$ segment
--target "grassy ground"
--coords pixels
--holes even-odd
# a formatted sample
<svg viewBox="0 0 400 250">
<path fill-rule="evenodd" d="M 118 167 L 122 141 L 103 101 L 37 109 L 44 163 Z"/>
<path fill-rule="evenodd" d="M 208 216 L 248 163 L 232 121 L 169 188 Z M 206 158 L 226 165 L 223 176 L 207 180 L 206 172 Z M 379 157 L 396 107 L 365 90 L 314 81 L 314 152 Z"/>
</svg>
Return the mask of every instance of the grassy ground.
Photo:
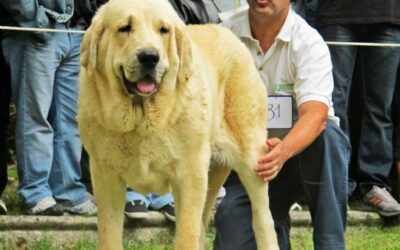
<svg viewBox="0 0 400 250">
<path fill-rule="evenodd" d="M 9 179 L 14 180 L 12 183 L 9 183 L 6 188 L 3 194 L 2 195 L 1 199 L 6 203 L 9 215 L 18 215 L 23 214 L 22 208 L 23 210 L 22 204 L 23 204 L 21 199 L 16 193 L 18 183 L 17 182 L 17 171 L 15 165 L 8 167 L 8 175 Z"/>
<path fill-rule="evenodd" d="M 346 234 L 346 243 L 347 249 L 362 250 L 400 250 L 400 225 L 389 227 L 383 227 L 374 223 L 367 223 L 363 225 L 348 227 Z M 49 237 L 45 237 L 39 238 L 32 242 L 27 243 L 20 239 L 14 239 L 10 240 L 0 237 L 0 250 L 19 249 L 48 250 L 58 249 L 75 250 L 86 250 L 97 249 L 97 243 L 93 236 L 89 237 L 83 232 L 81 237 L 73 242 L 66 244 L 65 242 L 61 245 L 59 240 Z M 148 242 L 141 242 L 125 239 L 124 248 L 130 250 L 167 250 L 172 249 L 173 236 L 169 233 L 165 233 L 159 237 Z M 292 246 L 294 250 L 299 249 L 312 249 L 312 229 L 309 227 L 293 227 L 291 233 Z M 10 215 L 18 215 L 23 213 L 21 205 L 22 203 L 16 192 L 16 183 L 8 185 L 2 198 L 6 203 L 8 207 Z M 207 236 L 207 249 L 212 249 L 212 244 L 214 237 L 214 232 L 212 228 Z M 9 176 L 16 180 L 17 176 L 15 167 L 9 167 Z"/>
<path fill-rule="evenodd" d="M 356 227 L 348 227 L 346 234 L 346 245 L 348 250 L 393 250 L 400 249 L 400 226 L 388 228 L 382 228 L 378 226 L 358 226 Z M 97 249 L 97 242 L 89 237 L 83 236 L 72 243 L 61 245 L 57 243 L 57 239 L 46 237 L 41 238 L 29 245 L 7 241 L 0 238 L 0 250 L 17 249 L 16 245 L 24 246 L 23 249 L 46 250 L 60 249 L 77 250 L 91 250 Z M 172 249 L 172 236 L 169 234 L 165 234 L 158 238 L 147 242 L 135 242 L 125 239 L 124 249 L 131 250 L 168 250 Z M 307 227 L 296 227 L 292 229 L 292 246 L 294 250 L 299 249 L 312 249 L 312 239 L 311 228 Z M 207 240 L 207 250 L 211 250 L 214 237 L 214 233 L 212 231 L 208 233 Z"/>
</svg>

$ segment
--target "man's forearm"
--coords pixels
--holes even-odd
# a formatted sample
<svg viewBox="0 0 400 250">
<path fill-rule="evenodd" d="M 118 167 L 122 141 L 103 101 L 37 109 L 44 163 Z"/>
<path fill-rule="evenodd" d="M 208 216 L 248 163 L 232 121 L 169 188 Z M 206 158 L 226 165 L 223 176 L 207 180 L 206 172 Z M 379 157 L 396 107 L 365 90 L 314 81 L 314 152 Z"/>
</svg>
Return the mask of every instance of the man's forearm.
<svg viewBox="0 0 400 250">
<path fill-rule="evenodd" d="M 299 119 L 289 133 L 285 137 L 282 142 L 287 151 L 289 158 L 293 157 L 302 151 L 309 146 L 324 129 L 326 125 L 327 113 L 327 107 L 325 104 L 317 102 L 308 102 L 299 107 Z"/>
</svg>

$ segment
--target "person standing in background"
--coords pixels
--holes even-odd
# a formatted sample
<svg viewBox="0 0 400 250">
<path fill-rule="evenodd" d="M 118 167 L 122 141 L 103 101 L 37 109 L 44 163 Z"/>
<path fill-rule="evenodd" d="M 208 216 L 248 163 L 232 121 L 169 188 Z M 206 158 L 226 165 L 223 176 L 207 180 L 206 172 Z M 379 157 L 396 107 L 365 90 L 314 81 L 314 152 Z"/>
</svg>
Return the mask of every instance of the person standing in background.
<svg viewBox="0 0 400 250">
<path fill-rule="evenodd" d="M 89 215 L 96 214 L 97 210 L 96 206 L 87 195 L 85 187 L 80 180 L 81 176 L 80 163 L 82 146 L 78 133 L 76 117 L 77 111 L 78 77 L 80 66 L 80 45 L 82 41 L 82 34 L 66 32 L 83 30 L 79 19 L 76 15 L 76 7 L 73 0 L 59 0 L 53 1 L 37 0 L 33 1 L 25 0 L 16 1 L 10 0 L 4 0 L 0 2 L 11 15 L 15 25 L 33 28 L 49 28 L 67 31 L 62 33 L 38 32 L 11 32 L 4 38 L 2 43 L 5 57 L 10 66 L 13 98 L 17 108 L 16 127 L 16 146 L 17 166 L 20 184 L 18 190 L 23 199 L 29 214 L 38 215 L 62 215 L 65 211 L 72 214 Z"/>
<path fill-rule="evenodd" d="M 8 180 L 7 169 L 8 156 L 7 139 L 7 131 L 9 123 L 9 112 L 11 93 L 10 76 L 9 69 L 5 62 L 3 54 L 1 48 L 2 48 L 1 44 L 4 34 L 4 32 L 0 30 L 0 214 L 7 214 L 7 209 L 6 204 L 1 200 L 1 196 L 6 186 Z M 8 25 L 12 18 L 0 4 L 0 25 Z"/>
<path fill-rule="evenodd" d="M 396 76 L 400 60 L 400 48 L 392 47 L 336 46 L 329 46 L 333 65 L 334 86 L 333 97 L 334 108 L 340 120 L 340 124 L 345 133 L 350 137 L 348 112 L 349 96 L 354 70 L 355 63 L 357 58 L 360 64 L 360 75 L 362 97 L 364 104 L 361 120 L 360 140 L 357 144 L 359 149 L 356 153 L 357 173 L 355 177 L 363 202 L 384 217 L 400 216 L 400 205 L 391 195 L 391 186 L 389 182 L 389 174 L 393 165 L 393 131 L 392 104 L 396 83 Z M 385 43 L 400 43 L 400 0 L 357 0 L 353 1 L 341 0 L 319 0 L 316 16 L 316 26 L 325 41 Z M 355 185 L 349 185 L 350 193 L 355 189 Z"/>
<path fill-rule="evenodd" d="M 393 105 L 394 129 L 394 166 L 396 170 L 397 178 L 397 200 L 400 200 L 400 64 L 398 69 L 397 76 L 397 82 Z"/>
</svg>

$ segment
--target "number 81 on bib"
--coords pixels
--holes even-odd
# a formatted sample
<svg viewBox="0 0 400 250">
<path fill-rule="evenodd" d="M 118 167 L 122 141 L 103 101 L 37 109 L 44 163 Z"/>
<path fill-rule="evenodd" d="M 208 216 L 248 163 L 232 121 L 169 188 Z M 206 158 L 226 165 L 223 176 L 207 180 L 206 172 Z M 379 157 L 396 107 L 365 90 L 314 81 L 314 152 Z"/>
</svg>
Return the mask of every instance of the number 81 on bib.
<svg viewBox="0 0 400 250">
<path fill-rule="evenodd" d="M 293 119 L 292 115 L 293 115 L 292 105 L 293 101 L 292 96 L 276 96 L 270 95 L 272 96 L 268 96 L 268 103 L 267 107 L 268 115 L 268 129 L 273 129 L 292 128 L 293 123 Z"/>
</svg>

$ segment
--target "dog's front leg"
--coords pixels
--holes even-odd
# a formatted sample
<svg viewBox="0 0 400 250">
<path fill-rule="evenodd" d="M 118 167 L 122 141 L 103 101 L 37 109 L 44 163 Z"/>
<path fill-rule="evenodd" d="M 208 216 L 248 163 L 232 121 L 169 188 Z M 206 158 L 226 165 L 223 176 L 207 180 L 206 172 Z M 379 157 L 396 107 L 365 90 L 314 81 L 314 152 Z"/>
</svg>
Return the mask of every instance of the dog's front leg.
<svg viewBox="0 0 400 250">
<path fill-rule="evenodd" d="M 106 250 L 123 250 L 122 238 L 124 214 L 124 207 L 125 203 L 124 201 L 126 186 L 121 179 L 121 178 L 107 168 L 99 168 L 93 159 L 91 162 L 91 170 L 93 187 L 96 201 L 98 208 L 98 225 L 99 249 Z"/>
<path fill-rule="evenodd" d="M 175 242 L 174 247 L 175 250 L 198 250 L 203 248 L 199 244 L 202 227 L 202 215 L 206 198 L 207 186 L 207 173 L 208 165 L 202 165 L 204 166 L 189 167 L 183 166 L 178 174 L 177 178 L 173 187 L 173 192 L 176 205 L 176 211 L 177 215 L 176 224 Z"/>
</svg>

